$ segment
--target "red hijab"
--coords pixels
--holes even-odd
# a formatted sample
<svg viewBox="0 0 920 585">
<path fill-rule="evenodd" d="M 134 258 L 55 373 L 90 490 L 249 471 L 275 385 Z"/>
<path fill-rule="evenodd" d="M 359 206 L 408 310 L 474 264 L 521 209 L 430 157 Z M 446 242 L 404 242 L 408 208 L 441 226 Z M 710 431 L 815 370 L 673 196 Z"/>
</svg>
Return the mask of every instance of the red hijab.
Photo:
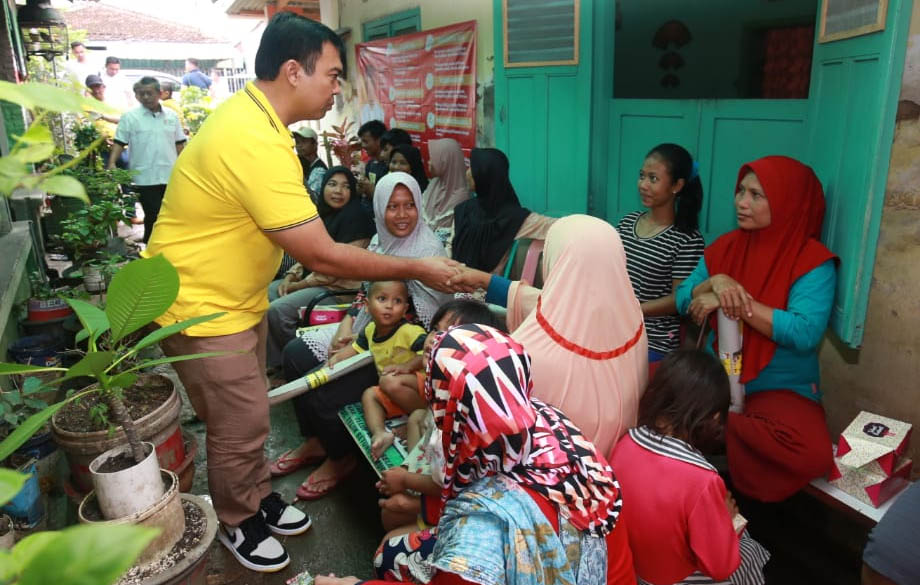
<svg viewBox="0 0 920 585">
<path fill-rule="evenodd" d="M 738 281 L 758 302 L 784 310 L 787 306 L 789 291 L 796 280 L 819 265 L 836 256 L 819 241 L 825 208 L 822 185 L 811 168 L 794 159 L 783 156 L 768 156 L 743 165 L 739 170 L 735 193 L 746 174 L 753 171 L 762 186 L 770 207 L 771 223 L 765 228 L 754 230 L 736 229 L 720 237 L 705 250 L 704 257 L 710 276 L 723 273 Z M 774 355 L 776 343 L 748 326 L 744 331 L 741 383 L 747 382 L 757 377 Z M 716 330 L 714 314 L 711 323 Z"/>
</svg>

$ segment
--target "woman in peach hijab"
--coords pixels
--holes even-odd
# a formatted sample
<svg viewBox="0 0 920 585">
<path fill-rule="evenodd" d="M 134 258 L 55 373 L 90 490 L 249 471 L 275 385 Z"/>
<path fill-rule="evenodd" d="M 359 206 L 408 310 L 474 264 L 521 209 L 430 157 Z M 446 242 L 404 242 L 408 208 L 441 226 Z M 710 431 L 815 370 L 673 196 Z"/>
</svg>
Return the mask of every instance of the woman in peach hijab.
<svg viewBox="0 0 920 585">
<path fill-rule="evenodd" d="M 573 215 L 558 220 L 548 231 L 543 260 L 544 286 L 542 290 L 479 271 L 467 270 L 463 281 L 471 287 L 487 288 L 487 302 L 508 306 L 507 328 L 533 357 L 534 396 L 562 410 L 604 454 L 609 454 L 617 441 L 636 421 L 639 398 L 647 382 L 647 341 L 641 308 L 634 294 L 626 269 L 625 254 L 617 231 L 604 220 L 584 215 Z"/>
</svg>

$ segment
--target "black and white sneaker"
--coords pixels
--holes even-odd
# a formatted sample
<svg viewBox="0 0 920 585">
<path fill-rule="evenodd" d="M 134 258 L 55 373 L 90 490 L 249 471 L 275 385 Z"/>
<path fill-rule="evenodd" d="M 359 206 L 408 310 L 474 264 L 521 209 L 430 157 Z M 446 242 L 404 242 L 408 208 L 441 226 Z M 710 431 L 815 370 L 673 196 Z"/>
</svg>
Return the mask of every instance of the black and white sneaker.
<svg viewBox="0 0 920 585">
<path fill-rule="evenodd" d="M 274 533 L 287 536 L 302 534 L 310 528 L 312 523 L 308 515 L 295 507 L 286 503 L 277 492 L 273 492 L 261 500 L 260 509 L 268 527 Z"/>
<path fill-rule="evenodd" d="M 271 535 L 262 513 L 257 513 L 243 522 L 235 529 L 228 529 L 222 525 L 218 530 L 218 537 L 220 541 L 236 558 L 245 568 L 260 572 L 274 572 L 285 568 L 290 562 L 289 555 L 279 541 Z"/>
</svg>

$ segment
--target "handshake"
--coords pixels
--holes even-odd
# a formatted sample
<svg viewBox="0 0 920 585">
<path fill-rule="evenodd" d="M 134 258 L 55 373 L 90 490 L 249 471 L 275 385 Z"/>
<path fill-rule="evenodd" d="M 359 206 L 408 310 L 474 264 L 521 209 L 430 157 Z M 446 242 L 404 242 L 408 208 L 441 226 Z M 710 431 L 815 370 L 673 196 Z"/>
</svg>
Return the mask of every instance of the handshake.
<svg viewBox="0 0 920 585">
<path fill-rule="evenodd" d="M 431 257 L 416 260 L 418 280 L 431 287 L 442 292 L 449 293 L 464 292 L 468 293 L 487 288 L 491 275 L 480 270 L 470 268 L 459 262 L 445 257 Z"/>
</svg>

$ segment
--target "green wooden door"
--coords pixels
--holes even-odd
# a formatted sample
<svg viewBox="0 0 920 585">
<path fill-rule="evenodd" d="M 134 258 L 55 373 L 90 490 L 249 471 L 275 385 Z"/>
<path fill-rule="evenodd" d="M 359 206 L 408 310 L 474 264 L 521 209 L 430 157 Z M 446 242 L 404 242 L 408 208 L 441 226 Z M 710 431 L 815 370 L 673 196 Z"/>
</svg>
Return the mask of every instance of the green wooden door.
<svg viewBox="0 0 920 585">
<path fill-rule="evenodd" d="M 835 304 L 830 325 L 844 342 L 854 347 L 861 344 L 883 205 L 912 4 L 911 0 L 889 0 L 886 30 L 849 39 L 815 44 L 809 117 L 808 160 L 824 184 L 827 201 L 823 240 L 841 258 Z"/>
<path fill-rule="evenodd" d="M 495 88 L 495 143 L 509 156 L 511 178 L 522 204 L 536 211 L 556 216 L 587 212 L 590 158 L 592 95 L 592 16 L 596 2 L 555 0 L 537 0 L 539 6 L 519 0 L 494 0 L 494 10 L 496 59 Z M 543 17 L 548 23 L 532 23 L 532 27 L 547 26 L 573 16 L 575 6 L 579 9 L 575 39 L 577 50 L 573 63 L 537 66 L 506 66 L 504 29 L 508 26 L 514 29 L 515 6 L 529 18 Z M 553 40 L 538 34 L 531 37 L 534 55 L 543 54 L 544 41 Z M 541 57 L 533 57 L 536 62 L 548 60 Z M 552 17 L 552 10 L 559 10 L 556 17 Z"/>
</svg>

